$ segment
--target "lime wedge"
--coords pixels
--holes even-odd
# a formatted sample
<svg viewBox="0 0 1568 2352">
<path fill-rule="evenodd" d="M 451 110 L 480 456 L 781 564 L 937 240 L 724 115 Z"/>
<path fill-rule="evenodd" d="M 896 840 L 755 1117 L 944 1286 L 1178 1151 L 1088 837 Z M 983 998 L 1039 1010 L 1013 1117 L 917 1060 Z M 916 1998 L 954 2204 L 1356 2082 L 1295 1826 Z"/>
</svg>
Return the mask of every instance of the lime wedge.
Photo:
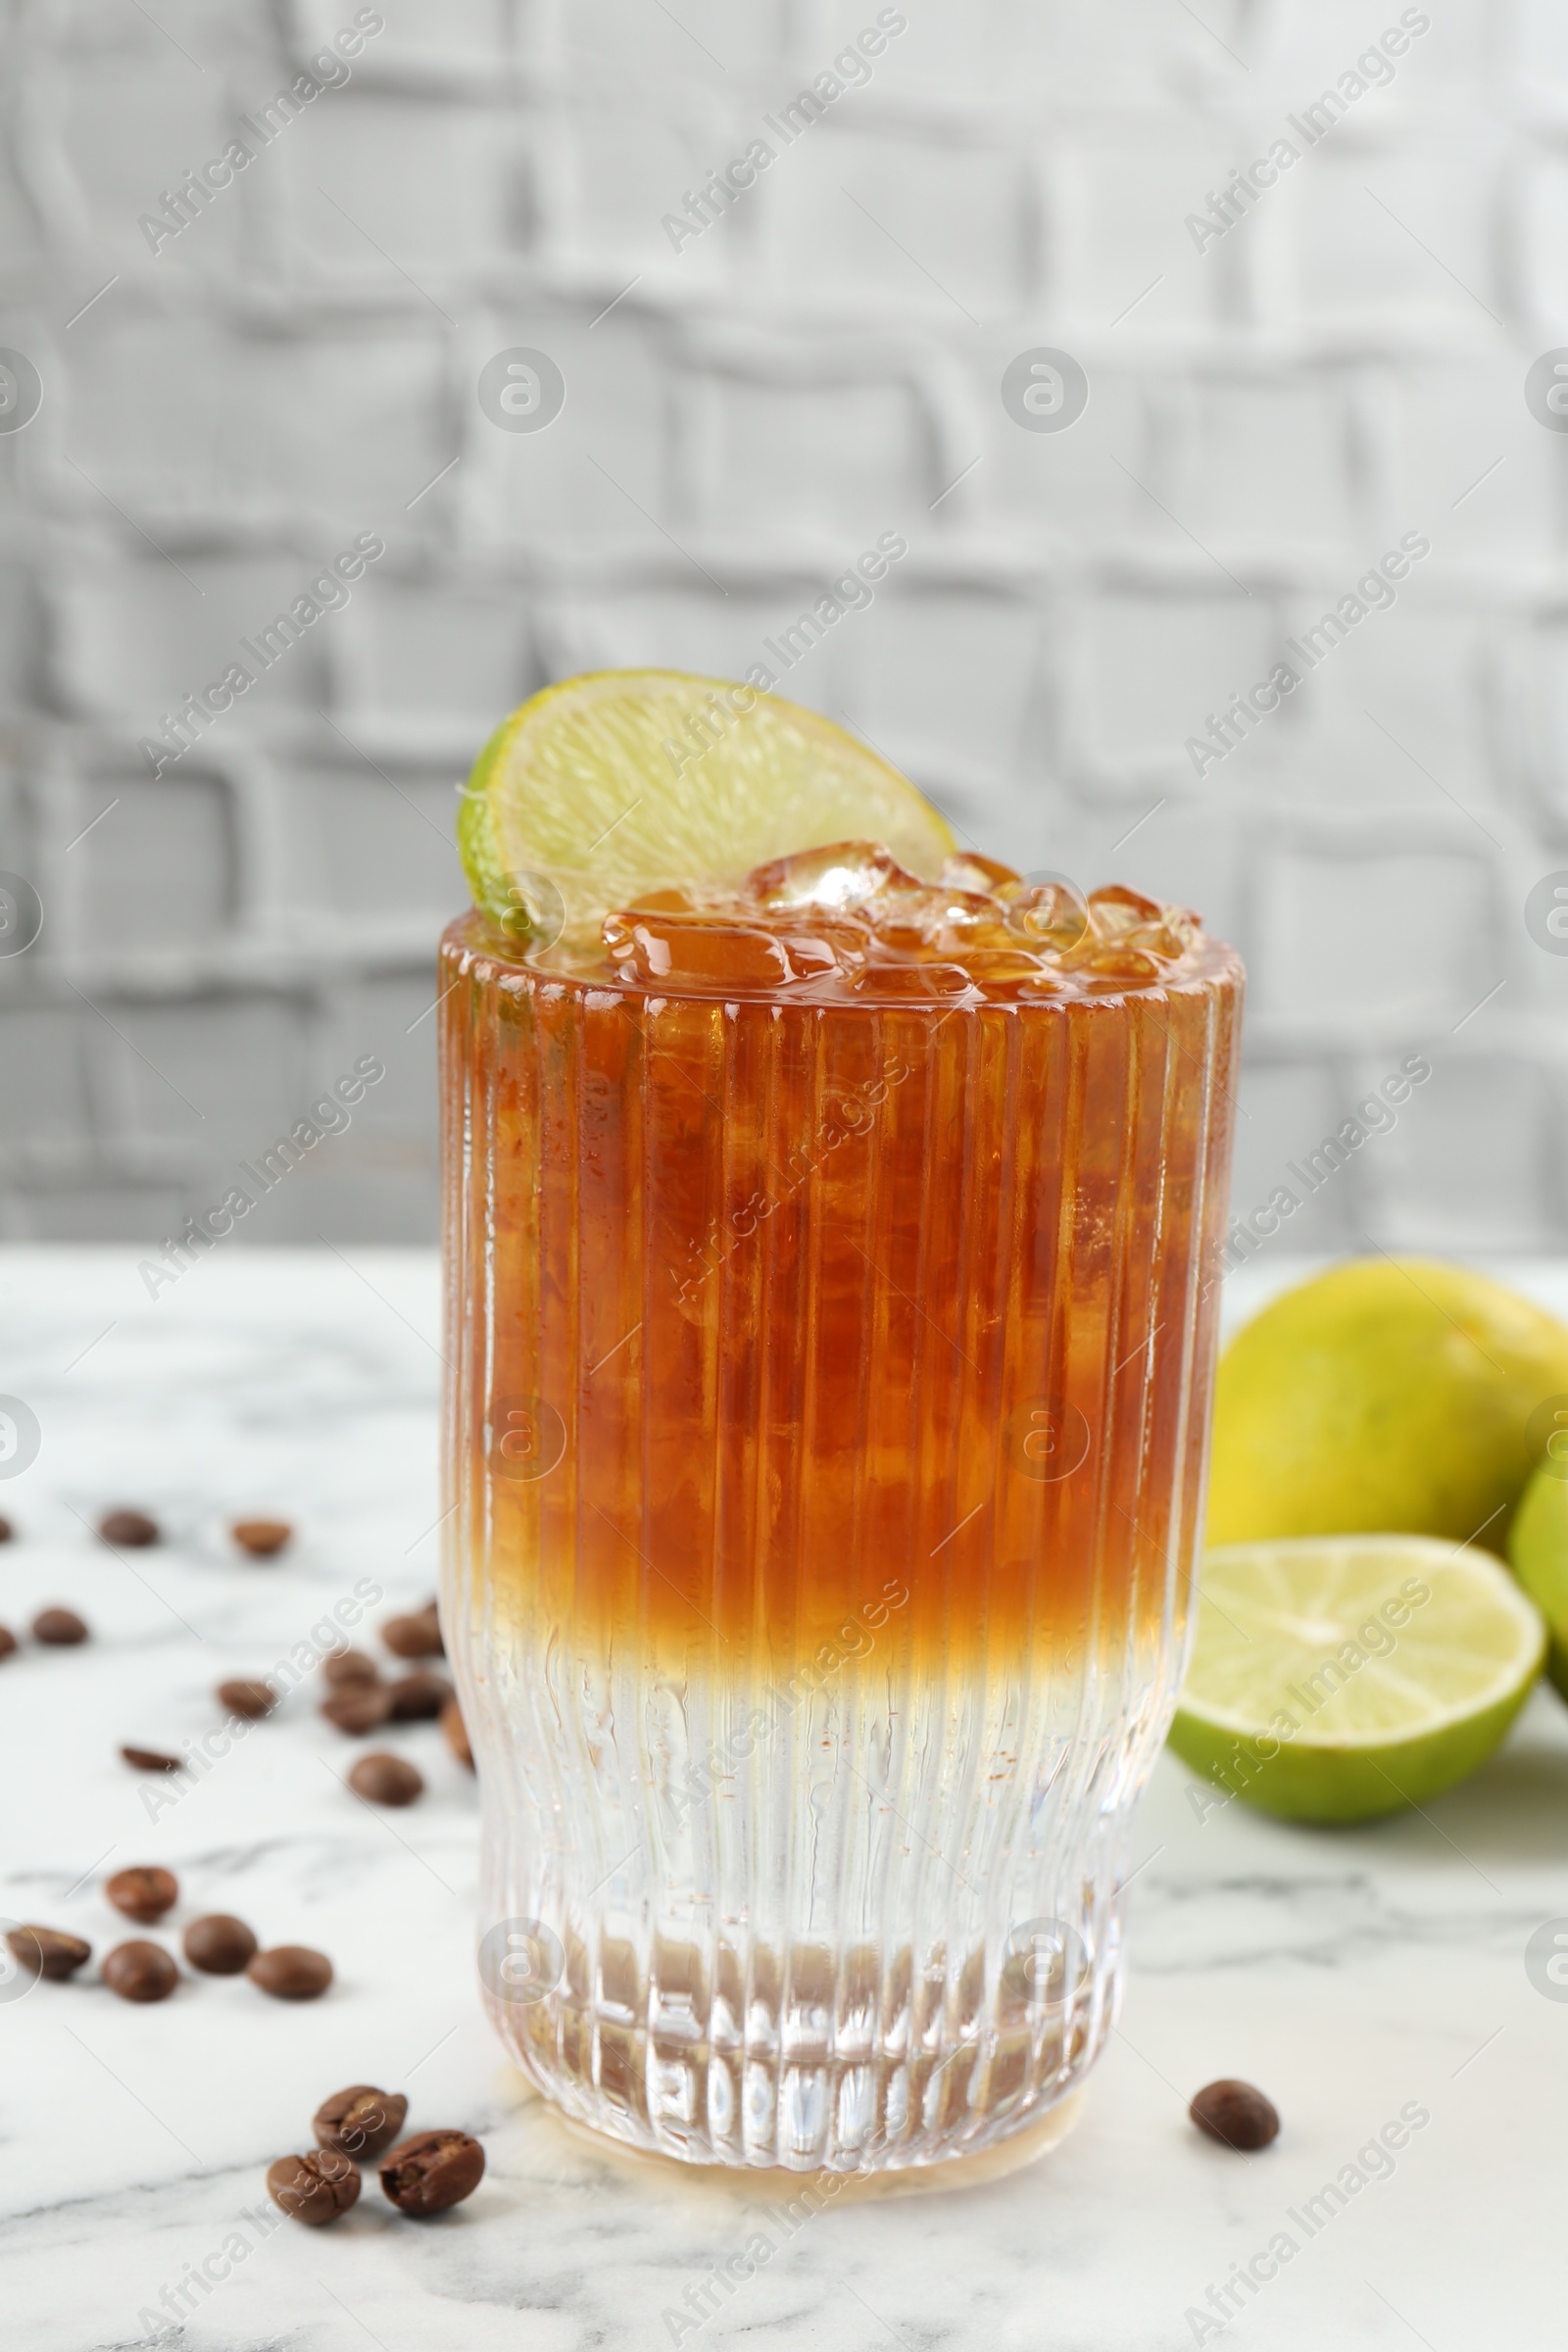
<svg viewBox="0 0 1568 2352">
<path fill-rule="evenodd" d="M 567 680 L 538 693 L 505 719 L 479 755 L 461 804 L 458 840 L 475 902 L 517 937 L 547 946 L 559 935 L 568 949 L 596 946 L 602 916 L 655 889 L 695 881 L 737 882 L 755 866 L 794 852 L 850 840 L 881 842 L 906 869 L 932 880 L 956 846 L 947 822 L 894 767 L 818 714 L 748 686 L 671 671 L 603 671 Z"/>
<path fill-rule="evenodd" d="M 1178 1754 L 1217 1788 L 1280 1816 L 1317 1822 L 1357 1820 L 1423 1801 L 1469 1774 L 1499 1744 L 1542 1667 L 1546 1636 L 1539 1611 L 1494 1558 L 1473 1547 L 1423 1537 L 1378 1534 L 1298 1539 L 1219 1547 L 1205 1556 L 1194 1653 L 1169 1740 Z"/>
</svg>

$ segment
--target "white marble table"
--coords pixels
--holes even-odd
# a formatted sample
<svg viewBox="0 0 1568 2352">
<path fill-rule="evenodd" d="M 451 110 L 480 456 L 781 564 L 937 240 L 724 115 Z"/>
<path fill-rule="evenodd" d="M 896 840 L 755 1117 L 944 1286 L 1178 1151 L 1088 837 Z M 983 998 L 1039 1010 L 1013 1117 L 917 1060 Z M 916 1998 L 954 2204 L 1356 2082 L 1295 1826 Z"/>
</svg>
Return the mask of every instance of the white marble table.
<svg viewBox="0 0 1568 2352">
<path fill-rule="evenodd" d="M 133 2009 L 87 1982 L 0 2003 L 0 2344 L 28 2352 L 99 2352 L 162 2339 L 191 2352 L 568 2352 L 688 2343 L 919 2352 L 1150 2352 L 1214 2340 L 1186 2315 L 1284 2230 L 1299 2249 L 1248 2302 L 1226 2338 L 1283 2352 L 1367 2347 L 1547 2346 L 1563 2335 L 1561 2112 L 1568 2095 L 1568 2009 L 1532 1989 L 1522 1960 L 1531 1930 L 1568 1907 L 1568 1709 L 1542 1690 L 1500 1756 L 1428 1814 L 1335 1834 L 1281 1828 L 1236 1804 L 1200 1820 L 1185 1771 L 1163 1759 L 1138 1821 L 1126 2008 L 1072 2137 L 1026 2172 L 958 2193 L 840 2204 L 813 2218 L 697 2332 L 663 2318 L 747 2237 L 758 2193 L 605 2156 L 572 2138 L 501 2059 L 472 1984 L 475 1791 L 429 1725 L 395 1735 L 430 1781 L 420 1804 L 393 1817 L 363 1808 L 337 1778 L 352 1752 L 301 1693 L 151 1827 L 117 1742 L 167 1743 L 210 1726 L 217 1679 L 262 1669 L 365 1576 L 386 1590 L 374 1617 L 429 1594 L 435 1571 L 436 1276 L 432 1258 L 383 1251 L 216 1255 L 149 1302 L 129 1251 L 0 1251 L 0 1389 L 27 1399 L 44 1432 L 37 1463 L 0 1490 L 20 1539 L 0 1552 L 0 1620 L 20 1629 L 47 1601 L 74 1604 L 94 1628 L 91 1647 L 14 1657 L 0 1669 L 1 1912 L 71 1928 L 104 1950 L 123 1929 L 98 1890 L 107 1871 L 136 1860 L 172 1866 L 196 1909 L 237 1910 L 270 1940 L 316 1943 L 338 1963 L 338 1984 L 316 2005 L 270 2003 L 243 1980 L 189 1979 L 167 2005 Z M 397 2218 L 373 2190 L 330 2232 L 262 2224 L 266 2162 L 303 2144 L 317 2099 L 357 2079 L 410 2091 L 411 2125 L 455 2124 L 484 2134 L 490 2171 L 469 2204 L 423 2227 Z M 1285 2115 L 1279 2143 L 1249 2161 L 1200 2140 L 1184 2118 L 1191 2090 L 1221 2073 L 1262 2083 Z M 1431 2119 L 1311 2236 L 1291 2218 L 1408 2106 Z M 276 1567 L 236 1565 L 221 1522 L 247 1509 L 290 1516 L 302 1537 Z M 155 1510 L 172 1540 L 120 1562 L 82 1525 L 116 1500 Z M 1568 1269 L 1535 1268 L 1527 1287 L 1568 1308 Z M 1233 1285 L 1232 1313 L 1255 1301 L 1282 1267 Z M 148 2319 L 165 2295 L 188 2316 L 155 2338 Z M 178 2291 L 204 2261 L 221 2283 Z"/>
</svg>

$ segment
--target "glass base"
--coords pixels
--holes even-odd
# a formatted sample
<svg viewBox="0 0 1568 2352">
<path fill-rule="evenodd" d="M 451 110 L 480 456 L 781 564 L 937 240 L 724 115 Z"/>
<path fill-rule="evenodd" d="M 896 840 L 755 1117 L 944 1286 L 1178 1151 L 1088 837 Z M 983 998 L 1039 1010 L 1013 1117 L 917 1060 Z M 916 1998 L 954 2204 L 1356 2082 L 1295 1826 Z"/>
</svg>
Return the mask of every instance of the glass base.
<svg viewBox="0 0 1568 2352">
<path fill-rule="evenodd" d="M 801 1699 L 762 1754 L 699 1802 L 668 1783 L 693 1752 L 723 1745 L 732 1710 L 693 1680 L 675 1700 L 633 1662 L 595 1716 L 596 1738 L 578 1772 L 559 1772 L 559 1803 L 508 1779 L 556 1769 L 543 1721 L 504 1742 L 486 1707 L 472 1710 L 487 1812 L 479 1969 L 491 2020 L 515 2062 L 563 2113 L 602 2136 L 692 2165 L 839 2176 L 924 2170 L 1032 2133 L 1082 2084 L 1111 2026 L 1119 1987 L 1121 1850 L 1145 1735 L 1109 1680 L 1020 1692 L 1007 1679 L 850 1677 Z"/>
<path fill-rule="evenodd" d="M 489 1997 L 489 2015 L 521 2072 L 559 2114 L 601 2143 L 678 2162 L 687 2170 L 842 2180 L 941 2172 L 1000 2153 L 1005 2169 L 1052 2144 L 1070 2127 L 1081 2089 L 1109 2029 L 1119 1991 L 1119 1968 L 1110 1954 L 1105 1969 L 1086 1972 L 1084 2012 L 1074 2016 L 1072 2002 L 1027 2008 L 1001 2031 L 993 2008 L 990 2029 L 936 2060 L 928 2051 L 868 2046 L 852 2055 L 821 2031 L 814 2047 L 766 2054 L 760 2030 L 745 2048 L 727 2049 L 712 2037 L 653 2045 L 647 2029 L 613 2025 L 604 2000 L 584 2011 L 556 1993 L 537 2003 Z M 792 2001 L 782 2011 L 788 2025 L 799 2026 L 804 2012 Z M 710 2023 L 723 2024 L 724 2010 L 715 2002 L 707 2011 Z"/>
<path fill-rule="evenodd" d="M 1029 2167 L 1062 2143 L 1081 2120 L 1088 2088 L 1070 2090 L 1048 2112 L 1002 2140 L 970 2154 L 960 2149 L 897 2169 L 858 2172 L 796 2171 L 788 2168 L 715 2164 L 643 2147 L 597 2130 L 567 2115 L 529 2084 L 568 2137 L 598 2157 L 623 2162 L 634 2171 L 651 2166 L 662 2174 L 718 2185 L 745 2185 L 749 2194 L 754 2186 L 791 2200 L 809 2194 L 838 2205 L 982 2187 Z"/>
</svg>

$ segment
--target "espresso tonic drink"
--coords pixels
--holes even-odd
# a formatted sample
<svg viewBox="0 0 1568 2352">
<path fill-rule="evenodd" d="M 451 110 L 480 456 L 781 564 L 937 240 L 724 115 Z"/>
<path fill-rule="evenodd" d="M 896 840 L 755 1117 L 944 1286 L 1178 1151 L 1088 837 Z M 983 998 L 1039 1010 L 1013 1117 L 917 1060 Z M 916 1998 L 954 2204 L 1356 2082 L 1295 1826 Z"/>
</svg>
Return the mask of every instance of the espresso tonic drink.
<svg viewBox="0 0 1568 2352">
<path fill-rule="evenodd" d="M 1126 1823 L 1175 1705 L 1201 1502 L 1240 990 L 1239 962 L 1189 915 L 1113 887 L 1089 896 L 958 853 L 922 877 L 870 839 L 787 853 L 746 873 L 653 887 L 574 929 L 540 919 L 553 888 L 538 872 L 515 884 L 520 925 L 493 906 L 456 921 L 442 946 L 451 1531 L 446 1617 L 484 1792 L 486 1877 L 479 1965 L 493 2018 L 523 2070 L 570 2116 L 627 2144 L 703 2163 L 847 2170 L 930 2166 L 1038 2126 L 1083 2080 L 1115 2010 Z"/>
</svg>

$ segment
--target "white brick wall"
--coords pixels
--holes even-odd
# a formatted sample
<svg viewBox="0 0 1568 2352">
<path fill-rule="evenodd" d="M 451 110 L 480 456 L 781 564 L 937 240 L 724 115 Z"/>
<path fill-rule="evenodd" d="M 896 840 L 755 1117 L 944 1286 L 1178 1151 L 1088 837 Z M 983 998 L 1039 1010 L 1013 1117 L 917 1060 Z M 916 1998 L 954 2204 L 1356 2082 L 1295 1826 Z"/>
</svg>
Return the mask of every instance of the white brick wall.
<svg viewBox="0 0 1568 2352">
<path fill-rule="evenodd" d="M 1526 896 L 1568 859 L 1567 442 L 1527 413 L 1525 369 L 1568 335 L 1568 33 L 1549 0 L 1438 1 L 1395 71 L 1201 255 L 1183 222 L 1400 17 L 1366 0 L 906 0 L 907 28 L 722 219 L 675 253 L 661 220 L 877 16 L 867 0 L 380 0 L 386 28 L 200 216 L 154 254 L 137 222 L 356 12 L 349 0 L 62 3 L 10 15 L 8 153 L 0 170 L 0 339 L 40 370 L 43 409 L 0 443 L 0 866 L 31 881 L 46 910 L 37 945 L 0 965 L 0 1234 L 154 1235 L 209 1200 L 357 1054 L 380 1054 L 389 1076 L 241 1232 L 248 1241 L 426 1238 L 434 1229 L 431 947 L 463 889 L 451 844 L 452 789 L 499 712 L 553 674 L 607 662 L 736 670 L 872 537 L 900 529 L 909 556 L 787 681 L 901 760 L 974 839 L 1020 863 L 1127 882 L 1197 905 L 1246 952 L 1254 978 L 1235 1200 L 1248 1210 L 1406 1054 L 1425 1053 L 1434 1075 L 1275 1245 L 1536 1249 L 1568 1244 L 1568 964 L 1526 932 Z M 361 531 L 387 553 L 255 690 L 155 783 L 136 740 Z M 1408 531 L 1433 552 L 1249 741 L 1198 778 L 1183 742 Z M 1037 344 L 1068 349 L 1089 372 L 1090 409 L 1067 433 L 1022 431 L 999 397 L 1004 366 Z M 474 396 L 484 362 L 514 344 L 548 351 L 567 381 L 564 412 L 537 435 L 496 430 Z"/>
</svg>

